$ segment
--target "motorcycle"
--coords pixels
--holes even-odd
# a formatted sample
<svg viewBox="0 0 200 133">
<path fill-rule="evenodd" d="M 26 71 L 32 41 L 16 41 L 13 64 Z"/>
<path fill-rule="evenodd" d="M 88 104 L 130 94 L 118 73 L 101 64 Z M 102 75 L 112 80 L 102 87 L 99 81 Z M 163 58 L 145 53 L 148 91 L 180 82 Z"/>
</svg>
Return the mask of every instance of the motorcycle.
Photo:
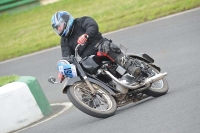
<svg viewBox="0 0 200 133">
<path fill-rule="evenodd" d="M 57 67 L 59 72 L 63 74 L 67 80 L 64 85 L 63 89 L 63 93 L 68 95 L 69 100 L 73 103 L 73 105 L 83 112 L 91 116 L 99 118 L 106 118 L 111 116 L 115 114 L 118 107 L 121 107 L 133 102 L 137 102 L 150 97 L 158 97 L 166 94 L 169 88 L 167 81 L 165 77 L 168 73 L 162 73 L 160 68 L 154 64 L 154 60 L 150 56 L 146 54 L 142 54 L 138 55 L 125 53 L 126 56 L 133 59 L 135 64 L 141 68 L 141 72 L 139 76 L 135 77 L 127 73 L 125 69 L 119 65 L 107 58 L 94 55 L 89 56 L 82 59 L 78 56 L 78 48 L 82 45 L 77 45 L 75 49 L 75 55 L 71 64 L 65 60 L 58 60 Z M 51 84 L 56 84 L 61 83 L 56 81 L 56 77 L 55 79 L 52 75 L 48 80 Z"/>
</svg>

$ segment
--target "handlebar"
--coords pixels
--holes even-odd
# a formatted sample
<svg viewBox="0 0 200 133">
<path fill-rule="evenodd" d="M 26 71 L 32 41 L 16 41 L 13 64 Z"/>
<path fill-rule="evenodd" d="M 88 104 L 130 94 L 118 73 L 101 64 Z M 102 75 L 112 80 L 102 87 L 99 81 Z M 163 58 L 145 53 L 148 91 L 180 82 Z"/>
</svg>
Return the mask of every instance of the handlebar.
<svg viewBox="0 0 200 133">
<path fill-rule="evenodd" d="M 62 82 L 57 82 L 55 77 L 51 76 L 50 76 L 48 80 L 49 82 L 53 84 L 58 84 Z M 83 46 L 85 44 L 78 44 L 75 48 L 75 57 L 78 61 L 78 48 L 79 46 Z"/>
<path fill-rule="evenodd" d="M 85 44 L 78 44 L 75 48 L 75 58 L 79 57 L 78 56 L 78 48 L 79 46 L 83 46 Z"/>
</svg>

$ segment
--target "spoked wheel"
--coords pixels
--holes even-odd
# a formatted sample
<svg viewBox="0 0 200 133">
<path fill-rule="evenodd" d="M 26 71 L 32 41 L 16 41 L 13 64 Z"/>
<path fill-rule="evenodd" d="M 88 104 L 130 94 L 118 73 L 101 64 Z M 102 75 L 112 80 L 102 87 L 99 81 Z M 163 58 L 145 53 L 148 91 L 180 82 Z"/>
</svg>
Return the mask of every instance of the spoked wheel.
<svg viewBox="0 0 200 133">
<path fill-rule="evenodd" d="M 151 84 L 151 86 L 146 90 L 146 94 L 150 96 L 157 97 L 161 96 L 167 93 L 167 92 L 169 88 L 166 78 L 164 78 L 162 79 L 157 81 Z M 154 73 L 155 75 L 159 73 L 160 72 L 153 67 L 151 67 L 153 75 Z"/>
<path fill-rule="evenodd" d="M 105 89 L 100 86 L 96 84 L 92 83 L 93 88 L 94 88 L 96 93 L 94 94 L 91 93 L 91 91 L 85 82 L 78 82 L 68 88 L 67 93 L 68 96 L 71 102 L 79 109 L 85 113 L 92 116 L 100 118 L 105 118 L 114 115 L 116 111 L 117 107 L 116 101 L 114 99 Z"/>
</svg>

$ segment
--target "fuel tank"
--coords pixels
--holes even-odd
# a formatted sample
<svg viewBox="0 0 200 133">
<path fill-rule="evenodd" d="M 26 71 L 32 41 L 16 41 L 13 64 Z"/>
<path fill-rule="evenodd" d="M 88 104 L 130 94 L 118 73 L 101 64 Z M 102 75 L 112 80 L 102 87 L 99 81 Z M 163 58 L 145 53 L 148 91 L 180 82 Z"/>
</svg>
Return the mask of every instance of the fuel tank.
<svg viewBox="0 0 200 133">
<path fill-rule="evenodd" d="M 85 71 L 91 74 L 96 74 L 97 70 L 100 68 L 101 64 L 101 62 L 100 57 L 93 55 L 89 55 L 91 56 L 84 57 L 80 62 L 80 64 Z"/>
</svg>

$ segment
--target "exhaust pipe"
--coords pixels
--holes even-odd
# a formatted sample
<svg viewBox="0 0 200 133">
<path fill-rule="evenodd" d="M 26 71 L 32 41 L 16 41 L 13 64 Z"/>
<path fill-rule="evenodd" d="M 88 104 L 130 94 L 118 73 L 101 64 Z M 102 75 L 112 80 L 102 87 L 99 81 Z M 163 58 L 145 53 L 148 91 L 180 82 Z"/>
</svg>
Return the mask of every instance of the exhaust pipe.
<svg viewBox="0 0 200 133">
<path fill-rule="evenodd" d="M 164 73 L 160 73 L 152 77 L 145 80 L 145 83 L 144 81 L 145 86 L 147 86 L 152 83 L 157 81 L 165 77 L 166 75 L 167 77 L 167 73 L 166 72 Z"/>
<path fill-rule="evenodd" d="M 124 84 L 115 77 L 108 71 L 104 70 L 105 73 L 109 76 L 115 81 L 119 84 L 128 89 L 136 89 L 143 86 L 150 86 L 150 84 L 159 80 L 160 80 L 166 76 L 167 76 L 167 75 L 166 71 L 165 73 L 160 73 L 152 77 L 145 80 L 144 83 L 137 84 L 135 85 L 130 85 L 132 86 Z M 122 91 L 120 90 L 119 90 L 120 92 Z"/>
</svg>

